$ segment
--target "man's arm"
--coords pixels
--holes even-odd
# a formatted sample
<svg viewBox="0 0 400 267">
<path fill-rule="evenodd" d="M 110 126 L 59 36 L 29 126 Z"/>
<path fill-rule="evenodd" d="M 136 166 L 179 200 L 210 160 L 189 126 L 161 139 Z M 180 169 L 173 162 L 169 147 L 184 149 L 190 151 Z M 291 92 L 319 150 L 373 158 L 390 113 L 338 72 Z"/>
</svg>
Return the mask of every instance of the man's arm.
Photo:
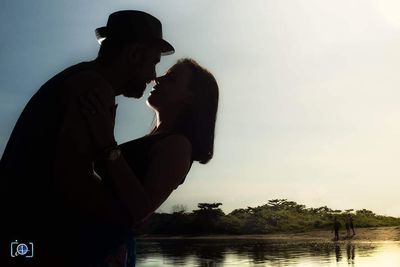
<svg viewBox="0 0 400 267">
<path fill-rule="evenodd" d="M 94 150 L 86 124 L 79 110 L 79 104 L 77 100 L 72 99 L 66 105 L 65 113 L 59 134 L 54 168 L 56 189 L 59 196 L 67 207 L 77 212 L 98 217 L 111 222 L 127 225 L 130 224 L 129 216 L 117 199 L 114 199 L 109 189 L 104 186 L 94 173 L 92 164 L 94 155 Z"/>
<path fill-rule="evenodd" d="M 172 135 L 162 140 L 153 146 L 150 152 L 150 160 L 146 176 L 142 178 L 142 184 L 138 181 L 130 166 L 123 157 L 110 161 L 106 161 L 104 165 L 105 171 L 103 173 L 113 184 L 117 194 L 125 204 L 135 222 L 140 222 L 156 210 L 169 196 L 173 190 L 177 188 L 188 172 L 191 166 L 191 144 L 184 136 L 178 135 Z M 127 187 L 127 183 L 132 183 Z"/>
<path fill-rule="evenodd" d="M 113 186 L 112 188 L 106 186 L 95 174 L 93 168 L 93 163 L 99 152 L 99 148 L 105 146 L 98 143 L 108 144 L 113 143 L 112 125 L 110 133 L 106 133 L 110 127 L 100 112 L 107 112 L 107 106 L 103 102 L 101 107 L 97 107 L 95 116 L 83 111 L 78 96 L 72 96 L 66 104 L 64 120 L 58 138 L 58 144 L 55 162 L 56 185 L 60 195 L 68 207 L 84 214 L 89 214 L 108 221 L 125 225 L 133 225 L 154 211 L 154 204 L 156 196 L 150 195 L 122 156 L 113 161 L 107 160 L 103 161 L 107 170 L 109 180 Z M 105 96 L 100 93 L 100 97 Z M 105 122 L 106 128 L 103 128 Z"/>
<path fill-rule="evenodd" d="M 77 207 L 83 208 L 85 212 L 96 214 L 110 220 L 124 221 L 126 218 L 114 212 L 126 209 L 128 224 L 133 224 L 140 221 L 159 207 L 182 180 L 190 168 L 191 150 L 190 142 L 182 136 L 171 136 L 158 143 L 153 151 L 146 180 L 143 186 L 122 155 L 115 160 L 106 160 L 105 165 L 109 178 L 118 198 L 113 199 L 112 194 L 112 188 L 107 188 L 95 177 L 92 166 L 95 155 L 96 147 L 103 148 L 114 142 L 112 122 L 106 112 L 108 105 L 103 95 L 95 93 L 88 98 L 89 103 L 85 106 L 96 111 L 94 116 L 88 111 L 83 112 L 78 100 L 72 101 L 68 106 L 67 113 L 60 136 L 56 168 L 59 179 L 59 187 L 70 203 Z M 121 207 L 115 209 L 114 205 L 118 204 L 118 199 Z"/>
</svg>

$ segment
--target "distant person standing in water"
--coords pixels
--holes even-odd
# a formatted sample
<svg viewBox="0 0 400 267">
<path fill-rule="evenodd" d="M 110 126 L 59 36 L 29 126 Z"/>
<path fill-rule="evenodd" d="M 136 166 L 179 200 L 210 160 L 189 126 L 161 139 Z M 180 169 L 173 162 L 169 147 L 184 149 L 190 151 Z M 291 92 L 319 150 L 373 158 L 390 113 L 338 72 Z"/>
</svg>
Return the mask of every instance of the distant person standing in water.
<svg viewBox="0 0 400 267">
<path fill-rule="evenodd" d="M 338 241 L 339 239 L 339 233 L 340 225 L 341 227 L 339 220 L 338 222 L 336 215 L 334 218 L 333 228 L 332 232 L 334 231 L 335 234 L 334 241 Z"/>
<path fill-rule="evenodd" d="M 347 215 L 345 218 L 346 237 L 350 237 L 350 225 L 349 220 Z"/>
<path fill-rule="evenodd" d="M 350 213 L 347 215 L 346 222 L 346 228 L 348 224 L 348 237 L 350 234 L 350 228 L 352 231 L 354 237 L 355 233 L 353 221 L 353 218 L 351 214 Z"/>
</svg>

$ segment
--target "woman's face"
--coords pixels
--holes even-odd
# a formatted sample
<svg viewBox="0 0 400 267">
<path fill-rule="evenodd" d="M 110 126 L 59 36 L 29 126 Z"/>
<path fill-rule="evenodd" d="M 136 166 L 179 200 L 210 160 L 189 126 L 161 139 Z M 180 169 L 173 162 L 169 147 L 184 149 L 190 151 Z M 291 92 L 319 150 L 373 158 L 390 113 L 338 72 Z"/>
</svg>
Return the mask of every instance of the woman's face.
<svg viewBox="0 0 400 267">
<path fill-rule="evenodd" d="M 149 96 L 147 102 L 151 107 L 158 111 L 163 110 L 169 110 L 177 108 L 178 109 L 183 107 L 186 105 L 191 103 L 192 95 L 190 91 L 188 86 L 191 78 L 191 71 L 186 65 L 180 64 L 182 65 L 175 65 L 168 70 L 166 74 L 160 77 L 156 78 L 156 84 L 151 91 Z"/>
</svg>

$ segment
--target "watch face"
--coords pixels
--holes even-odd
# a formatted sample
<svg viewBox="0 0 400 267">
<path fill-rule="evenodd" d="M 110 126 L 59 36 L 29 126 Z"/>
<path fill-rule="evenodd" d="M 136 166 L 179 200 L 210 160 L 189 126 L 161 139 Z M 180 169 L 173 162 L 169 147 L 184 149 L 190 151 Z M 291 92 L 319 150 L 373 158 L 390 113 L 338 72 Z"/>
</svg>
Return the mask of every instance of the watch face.
<svg viewBox="0 0 400 267">
<path fill-rule="evenodd" d="M 121 154 L 121 153 L 120 149 L 113 149 L 112 151 L 111 149 L 109 156 L 109 160 L 115 160 L 119 158 Z"/>
</svg>

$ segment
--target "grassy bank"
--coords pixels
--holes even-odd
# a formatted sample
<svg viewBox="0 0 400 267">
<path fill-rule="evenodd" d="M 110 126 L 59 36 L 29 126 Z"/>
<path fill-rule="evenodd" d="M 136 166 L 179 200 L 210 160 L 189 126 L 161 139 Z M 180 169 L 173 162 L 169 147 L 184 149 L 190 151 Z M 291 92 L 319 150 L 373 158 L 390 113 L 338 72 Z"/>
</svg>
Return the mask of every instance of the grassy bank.
<svg viewBox="0 0 400 267">
<path fill-rule="evenodd" d="M 336 218 L 340 225 L 342 230 L 345 229 L 346 217 L 350 214 L 352 217 L 356 228 L 363 228 L 400 226 L 400 218 L 379 215 L 369 210 L 365 209 L 355 210 L 351 209 L 341 210 L 334 210 L 325 206 L 317 208 L 309 208 L 293 201 L 289 201 L 285 199 L 270 199 L 267 204 L 261 206 L 236 209 L 227 215 L 220 209 L 221 203 L 198 203 L 198 209 L 188 213 L 182 205 L 170 213 L 156 213 L 152 215 L 139 231 L 139 234 L 148 235 L 210 235 L 214 234 L 221 235 L 234 235 L 296 233 L 300 233 L 312 231 L 330 231 L 333 227 L 334 218 Z"/>
<path fill-rule="evenodd" d="M 314 230 L 301 233 L 280 233 L 256 235 L 220 235 L 184 236 L 144 235 L 142 235 L 138 240 L 177 239 L 217 239 L 215 240 L 228 239 L 232 240 L 239 239 L 258 239 L 274 241 L 291 242 L 326 242 L 332 240 L 333 234 L 331 231 L 323 230 Z M 393 241 L 400 242 L 400 226 L 395 227 L 384 227 L 362 228 L 356 228 L 356 235 L 349 238 L 346 237 L 346 231 L 340 231 L 340 237 L 339 241 L 364 242 L 372 242 Z"/>
</svg>

